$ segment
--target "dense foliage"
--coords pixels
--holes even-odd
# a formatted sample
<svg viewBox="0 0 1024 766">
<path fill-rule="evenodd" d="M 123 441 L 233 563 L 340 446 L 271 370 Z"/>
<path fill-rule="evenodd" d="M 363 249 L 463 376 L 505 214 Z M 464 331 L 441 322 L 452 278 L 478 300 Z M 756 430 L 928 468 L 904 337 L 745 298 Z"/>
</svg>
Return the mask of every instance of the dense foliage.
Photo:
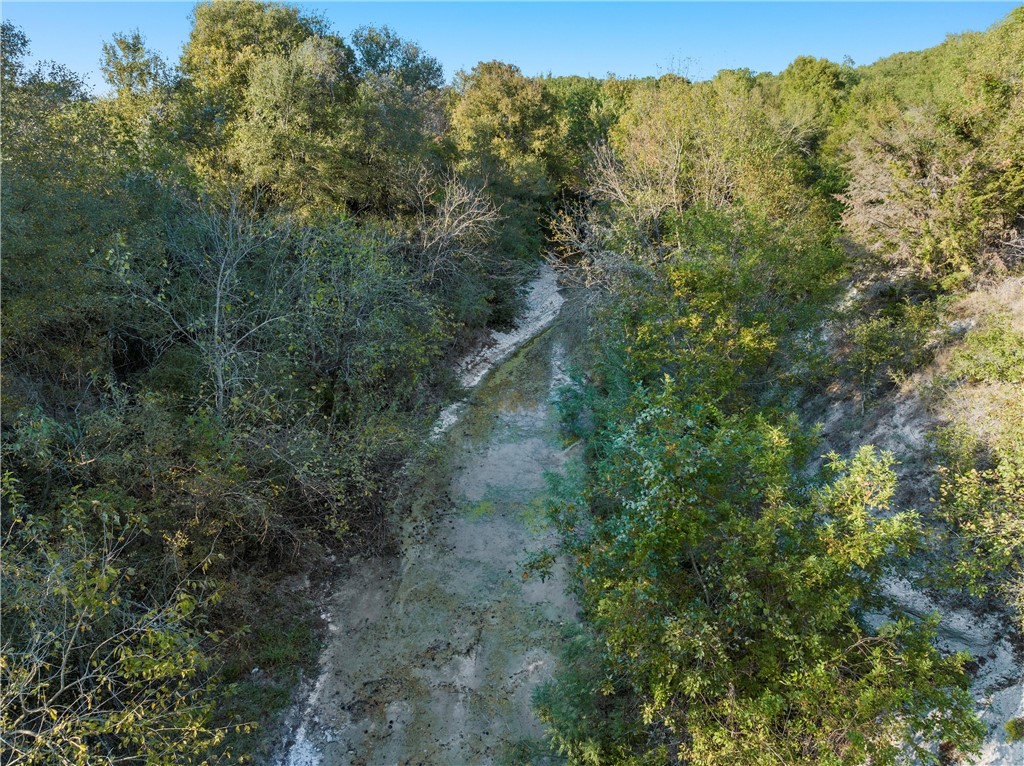
<svg viewBox="0 0 1024 766">
<path fill-rule="evenodd" d="M 1019 7 L 991 31 L 953 36 L 942 45 L 919 53 L 898 54 L 864 69 L 843 110 L 841 123 L 831 139 L 849 174 L 844 221 L 850 233 L 872 249 L 925 279 L 953 286 L 1006 253 L 999 247 L 1020 224 L 1024 161 L 1021 148 L 1024 143 L 1024 87 L 1021 80 L 1024 15 Z"/>
<path fill-rule="evenodd" d="M 541 166 L 526 192 L 517 158 L 472 139 L 489 120 L 486 82 L 447 92 L 438 61 L 386 28 L 358 28 L 346 41 L 315 16 L 275 2 L 207 2 L 195 7 L 193 28 L 178 67 L 149 52 L 140 33 L 116 36 L 102 48 L 109 95 L 92 98 L 75 75 L 56 65 L 25 68 L 29 40 L 9 23 L 3 26 L 3 258 L 4 285 L 3 388 L 3 749 L 16 763 L 204 761 L 253 747 L 223 726 L 261 720 L 286 699 L 296 662 L 266 679 L 250 678 L 249 668 L 308 653 L 309 633 L 283 626 L 308 623 L 305 605 L 273 595 L 283 574 L 312 571 L 332 546 L 389 544 L 389 507 L 397 497 L 399 468 L 424 442 L 434 412 L 454 382 L 445 360 L 488 323 L 506 322 L 516 308 L 516 288 L 538 250 L 541 210 L 553 192 Z M 518 88 L 501 106 L 532 120 L 526 132 L 548 130 L 531 94 L 541 86 L 507 68 Z"/>
<path fill-rule="evenodd" d="M 564 481 L 554 511 L 585 621 L 567 647 L 562 670 L 535 698 L 554 745 L 571 764 L 837 764 L 935 762 L 974 750 L 981 734 L 967 690 L 966 658 L 937 651 L 934 619 L 912 620 L 884 595 L 887 577 L 922 574 L 932 584 L 1024 607 L 1023 313 L 1011 304 L 954 338 L 938 331 L 960 291 L 1019 272 L 1024 254 L 1024 14 L 1019 8 L 992 29 L 861 67 L 801 56 L 777 76 L 732 69 L 699 84 L 672 74 L 656 79 L 532 78 L 506 62 L 482 62 L 447 85 L 438 60 L 387 28 L 362 27 L 343 38 L 321 18 L 275 2 L 211 0 L 195 7 L 192 31 L 177 64 L 153 55 L 139 32 L 114 36 L 101 50 L 109 92 L 97 98 L 61 65 L 25 66 L 30 41 L 5 21 L 2 44 L 3 135 L 2 546 L 4 574 L 0 733 L 5 763 L 214 763 L 255 749 L 249 730 L 287 702 L 297 666 L 312 653 L 307 611 L 281 584 L 286 574 L 308 574 L 331 548 L 390 544 L 389 511 L 402 492 L 401 467 L 422 448 L 439 405 L 455 386 L 448 362 L 481 331 L 515 317 L 518 285 L 542 252 L 585 297 L 589 336 L 577 385 L 561 400 L 566 427 L 587 444 L 582 475 Z M 934 502 L 920 512 L 897 505 L 893 456 L 870 447 L 821 461 L 813 416 L 799 407 L 828 386 L 846 385 L 863 409 L 944 352 L 948 362 L 931 395 L 939 404 L 985 396 L 988 432 L 962 412 L 933 435 Z"/>
<path fill-rule="evenodd" d="M 802 56 L 777 77 L 732 70 L 701 84 L 670 76 L 637 84 L 625 99 L 577 193 L 553 226 L 558 266 L 599 294 L 593 306 L 594 364 L 562 402 L 566 427 L 588 444 L 583 475 L 561 483 L 553 513 L 572 561 L 585 625 L 567 648 L 562 670 L 535 698 L 556 747 L 572 764 L 835 764 L 941 762 L 973 751 L 984 731 L 972 712 L 964 656 L 943 655 L 933 645 L 938 619 L 910 620 L 886 595 L 893 576 L 922 577 L 936 587 L 1020 597 L 1020 428 L 1010 413 L 995 438 L 979 444 L 959 432 L 939 438 L 936 496 L 927 516 L 891 505 L 896 485 L 893 456 L 866 446 L 845 459 L 833 454 L 821 465 L 812 422 L 803 424 L 792 412 L 828 386 L 848 385 L 864 406 L 935 358 L 937 329 L 957 287 L 1019 269 L 1020 153 L 1004 142 L 1021 130 L 1022 18 L 1018 10 L 991 31 L 859 69 Z M 1018 311 L 955 340 L 946 386 L 1003 385 L 1004 403 L 1020 396 Z M 847 266 L 867 295 L 835 313 Z"/>
<path fill-rule="evenodd" d="M 962 657 L 944 657 L 933 647 L 934 623 L 908 620 L 884 597 L 883 578 L 906 570 L 912 553 L 921 549 L 923 530 L 916 513 L 890 509 L 895 480 L 889 456 L 865 448 L 847 462 L 834 455 L 821 476 L 809 469 L 815 437 L 784 409 L 801 387 L 813 384 L 815 360 L 800 342 L 822 308 L 840 261 L 825 235 L 797 237 L 743 209 L 693 207 L 671 226 L 673 242 L 661 241 L 662 255 L 635 266 L 627 281 L 610 280 L 612 296 L 601 322 L 604 353 L 591 381 L 570 399 L 569 414 L 587 406 L 597 427 L 588 434 L 587 476 L 555 513 L 567 551 L 577 563 L 577 588 L 586 619 L 586 647 L 597 656 L 596 667 L 575 657 L 536 700 L 556 744 L 572 763 L 893 763 L 915 750 L 922 760 L 934 760 L 937 744 L 970 750 L 980 734 L 967 693 Z"/>
</svg>

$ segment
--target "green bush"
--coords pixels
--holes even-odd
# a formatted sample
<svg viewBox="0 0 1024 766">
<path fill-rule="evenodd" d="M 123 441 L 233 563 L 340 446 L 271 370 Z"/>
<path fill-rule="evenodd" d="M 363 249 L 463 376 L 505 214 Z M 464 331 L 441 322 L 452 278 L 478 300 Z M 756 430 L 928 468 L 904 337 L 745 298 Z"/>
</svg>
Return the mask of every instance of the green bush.
<svg viewBox="0 0 1024 766">
<path fill-rule="evenodd" d="M 155 766 L 212 761 L 202 755 L 221 741 L 225 733 L 210 724 L 218 692 L 210 677 L 210 638 L 197 628 L 204 608 L 201 582 L 164 583 L 168 597 L 155 599 L 138 583 L 130 551 L 148 532 L 144 518 L 127 509 L 113 507 L 97 498 L 73 497 L 49 515 L 31 513 L 12 474 L 3 474 L 3 526 L 0 537 L 5 576 L 2 616 L 4 629 L 0 675 L 0 745 L 14 763 L 59 763 L 82 766 L 95 763 L 99 752 L 112 762 L 142 761 Z"/>
<path fill-rule="evenodd" d="M 971 330 L 957 349 L 950 363 L 950 374 L 955 377 L 981 383 L 1024 383 L 1024 332 L 1014 327 L 1009 313 L 987 316 L 982 326 Z"/>
<path fill-rule="evenodd" d="M 897 381 L 903 376 L 917 369 L 930 360 L 934 352 L 929 343 L 938 324 L 938 317 L 935 303 L 927 301 L 919 304 L 901 303 L 866 320 L 856 322 L 849 334 L 850 351 L 847 356 L 847 365 L 855 377 L 865 398 Z"/>
<path fill-rule="evenodd" d="M 895 482 L 890 458 L 865 448 L 849 463 L 833 458 L 830 481 L 811 488 L 797 478 L 811 447 L 795 422 L 776 423 L 757 415 L 725 417 L 667 385 L 659 395 L 638 390 L 601 433 L 586 492 L 589 508 L 570 503 L 560 510 L 559 523 L 578 566 L 578 587 L 603 670 L 584 675 L 579 660 L 537 699 L 556 743 L 573 764 L 655 763 L 674 758 L 697 764 L 756 764 L 767 749 L 793 764 L 897 763 L 904 748 L 927 752 L 918 739 L 939 721 L 945 737 L 970 751 L 981 730 L 971 711 L 961 656 L 943 658 L 933 645 L 935 620 L 918 623 L 900 617 L 876 631 L 867 629 L 863 612 L 884 608 L 880 581 L 916 548 L 920 531 L 915 513 L 887 513 Z"/>
<path fill-rule="evenodd" d="M 1005 450 L 984 443 L 961 426 L 936 429 L 932 436 L 938 467 L 938 491 L 934 512 L 936 518 L 943 523 L 938 545 L 944 551 L 942 567 L 930 577 L 936 586 L 946 589 L 965 589 L 978 596 L 996 596 L 1017 610 L 1020 623 L 1024 627 L 1024 520 L 1021 514 L 1024 503 L 1024 452 L 1011 446 Z M 1024 429 L 1019 427 L 1018 443 L 1024 446 Z"/>
</svg>

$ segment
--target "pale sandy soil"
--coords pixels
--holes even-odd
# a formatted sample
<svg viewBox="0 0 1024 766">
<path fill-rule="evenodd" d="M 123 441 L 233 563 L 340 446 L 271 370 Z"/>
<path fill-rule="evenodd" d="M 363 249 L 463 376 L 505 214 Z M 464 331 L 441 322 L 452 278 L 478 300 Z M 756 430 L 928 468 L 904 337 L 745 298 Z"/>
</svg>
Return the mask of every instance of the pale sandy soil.
<svg viewBox="0 0 1024 766">
<path fill-rule="evenodd" d="M 511 358 L 514 348 L 543 330 L 555 317 L 560 301 L 552 273 L 545 270 L 530 292 L 529 313 L 517 332 L 502 335 L 482 354 L 464 364 L 460 371 L 466 386 L 477 385 L 487 369 L 507 360 L 481 387 L 439 438 L 449 440 L 450 465 L 438 467 L 427 491 L 401 523 L 401 555 L 351 560 L 350 574 L 338 583 L 326 611 L 330 640 L 321 660 L 321 673 L 278 761 L 289 766 L 380 764 L 487 764 L 499 762 L 517 742 L 540 739 L 542 730 L 529 705 L 532 690 L 552 673 L 567 624 L 575 620 L 575 606 L 566 595 L 564 566 L 556 567 L 553 578 L 523 580 L 523 565 L 529 553 L 554 542 L 543 508 L 547 490 L 544 472 L 560 470 L 573 453 L 560 443 L 551 403 L 553 389 L 562 382 L 560 337 L 556 327 Z"/>
</svg>

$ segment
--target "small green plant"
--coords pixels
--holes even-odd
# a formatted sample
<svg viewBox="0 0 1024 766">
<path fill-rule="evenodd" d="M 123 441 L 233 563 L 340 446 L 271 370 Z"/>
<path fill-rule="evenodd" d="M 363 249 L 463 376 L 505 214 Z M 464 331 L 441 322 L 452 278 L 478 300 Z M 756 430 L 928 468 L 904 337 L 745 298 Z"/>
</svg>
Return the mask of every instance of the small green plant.
<svg viewBox="0 0 1024 766">
<path fill-rule="evenodd" d="M 491 514 L 495 512 L 496 506 L 492 500 L 484 499 L 469 506 L 467 514 L 470 518 L 479 519 Z"/>
<path fill-rule="evenodd" d="M 937 310 L 933 302 L 919 304 L 901 303 L 854 326 L 850 333 L 851 349 L 847 360 L 866 398 L 876 391 L 900 379 L 930 361 L 933 352 L 929 345 L 929 340 L 937 324 Z"/>
<path fill-rule="evenodd" d="M 991 317 L 980 327 L 969 332 L 955 354 L 951 363 L 951 372 L 956 377 L 974 382 L 995 383 L 1024 383 L 1024 333 L 1014 328 L 1009 314 L 1000 314 Z"/>
<path fill-rule="evenodd" d="M 240 629 L 230 640 L 227 660 L 221 670 L 221 675 L 227 684 L 228 693 L 220 702 L 213 720 L 227 726 L 240 721 L 245 723 L 228 731 L 219 751 L 269 756 L 276 718 L 292 701 L 293 689 L 303 673 L 311 673 L 316 667 L 320 644 L 312 602 L 304 596 L 276 593 L 265 597 L 258 618 L 263 622 L 257 626 Z M 251 592 L 255 592 L 262 586 L 254 581 Z"/>
<path fill-rule="evenodd" d="M 522 576 L 524 580 L 530 579 L 532 577 L 538 577 L 543 582 L 552 574 L 554 566 L 556 562 L 556 552 L 548 548 L 531 553 L 523 565 Z"/>
<path fill-rule="evenodd" d="M 1019 717 L 1006 721 L 1005 728 L 1009 741 L 1014 742 L 1024 740 L 1024 717 Z"/>
<path fill-rule="evenodd" d="M 943 466 L 948 470 L 959 473 L 967 471 L 975 467 L 978 455 L 982 448 L 982 443 L 970 430 L 961 425 L 935 427 L 929 435 L 929 444 L 931 454 L 936 463 Z"/>
</svg>

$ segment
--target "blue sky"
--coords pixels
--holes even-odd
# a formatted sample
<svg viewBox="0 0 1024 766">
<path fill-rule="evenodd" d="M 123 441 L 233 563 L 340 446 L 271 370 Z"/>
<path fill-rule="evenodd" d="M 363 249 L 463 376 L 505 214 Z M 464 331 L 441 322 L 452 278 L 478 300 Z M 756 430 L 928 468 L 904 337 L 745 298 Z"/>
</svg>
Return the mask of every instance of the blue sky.
<svg viewBox="0 0 1024 766">
<path fill-rule="evenodd" d="M 948 33 L 985 29 L 1011 11 L 1018 3 L 989 2 L 833 3 L 796 2 L 640 3 L 600 2 L 457 2 L 453 3 L 321 2 L 297 4 L 311 11 L 322 11 L 342 35 L 363 24 L 387 24 L 403 37 L 415 40 L 443 63 L 447 77 L 482 60 L 498 59 L 516 64 L 527 74 L 644 76 L 672 70 L 697 78 L 709 77 L 722 68 L 746 67 L 756 71 L 779 71 L 798 55 L 805 54 L 841 61 L 845 55 L 862 65 L 895 52 L 920 49 L 940 43 Z M 3 17 L 22 27 L 30 37 L 33 58 L 57 60 L 84 75 L 98 93 L 105 89 L 97 68 L 102 43 L 118 32 L 139 28 L 151 47 L 175 62 L 189 33 L 192 2 L 23 2 L 3 0 Z"/>
</svg>

